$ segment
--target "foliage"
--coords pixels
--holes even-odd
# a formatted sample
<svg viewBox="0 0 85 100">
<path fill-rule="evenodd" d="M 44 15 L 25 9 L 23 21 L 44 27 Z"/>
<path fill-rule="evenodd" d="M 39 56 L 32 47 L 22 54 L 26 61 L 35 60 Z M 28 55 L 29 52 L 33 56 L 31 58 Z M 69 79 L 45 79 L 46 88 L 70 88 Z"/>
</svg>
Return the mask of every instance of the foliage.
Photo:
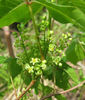
<svg viewBox="0 0 85 100">
<path fill-rule="evenodd" d="M 80 76 L 76 75 L 76 70 L 65 62 L 69 61 L 74 64 L 77 64 L 79 60 L 80 61 L 84 59 L 85 59 L 85 36 L 83 32 L 85 30 L 84 26 L 85 22 L 85 13 L 84 9 L 85 1 L 81 0 L 77 0 L 74 2 L 73 0 L 69 1 L 68 0 L 62 1 L 64 0 L 58 0 L 58 4 L 57 5 L 55 0 L 35 0 L 30 3 L 27 4 L 22 1 L 18 0 L 14 1 L 15 0 L 8 1 L 10 0 L 5 0 L 4 2 L 0 0 L 0 14 L 1 12 L 0 19 L 0 27 L 6 26 L 11 24 L 15 22 L 21 22 L 21 23 L 17 25 L 18 31 L 19 32 L 13 32 L 13 35 L 15 40 L 13 44 L 16 49 L 16 58 L 6 57 L 0 56 L 0 62 L 1 66 L 0 73 L 0 78 L 6 82 L 8 84 L 10 80 L 9 78 L 10 76 L 14 79 L 13 80 L 16 85 L 18 79 L 21 80 L 22 84 L 24 84 L 28 85 L 33 80 L 37 80 L 32 88 L 34 89 L 36 94 L 41 93 L 41 94 L 40 98 L 48 94 L 53 91 L 55 92 L 55 87 L 56 85 L 57 87 L 65 90 L 71 88 L 71 85 L 74 85 L 79 83 L 83 78 L 79 80 Z M 55 23 L 52 28 L 52 19 L 55 21 L 65 24 L 70 23 L 74 25 L 77 28 L 82 31 L 76 34 L 72 32 L 73 33 L 69 33 L 67 30 L 65 33 L 56 33 L 56 27 L 54 31 L 54 27 Z M 29 20 L 32 20 L 33 24 L 32 24 L 34 28 L 33 33 L 30 34 L 30 33 L 29 29 L 25 27 L 25 26 Z M 44 9 L 46 10 L 45 15 L 41 17 L 37 16 L 41 19 L 36 18 L 38 12 L 40 14 L 41 9 L 45 10 Z M 45 86 L 44 81 L 46 81 L 46 79 L 51 80 L 51 84 L 55 86 L 50 86 L 49 85 Z M 59 100 L 66 100 L 66 98 L 62 95 L 57 95 L 59 96 L 54 96 Z M 28 97 L 26 97 L 27 93 L 23 98 L 28 99 Z M 4 68 L 4 64 L 8 67 Z M 72 82 L 71 84 L 69 81 L 70 79 Z M 82 8 L 80 6 L 83 4 Z M 51 100 L 51 98 L 46 99 Z"/>
</svg>

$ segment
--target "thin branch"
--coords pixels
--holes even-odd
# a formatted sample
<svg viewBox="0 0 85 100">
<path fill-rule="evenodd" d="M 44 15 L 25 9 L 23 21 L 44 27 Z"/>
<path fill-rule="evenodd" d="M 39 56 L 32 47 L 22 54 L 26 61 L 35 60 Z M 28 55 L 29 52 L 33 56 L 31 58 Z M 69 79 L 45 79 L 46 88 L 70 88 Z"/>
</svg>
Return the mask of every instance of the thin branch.
<svg viewBox="0 0 85 100">
<path fill-rule="evenodd" d="M 7 26 L 3 27 L 3 28 L 5 36 L 8 49 L 9 53 L 10 56 L 14 58 L 15 58 L 14 51 L 13 50 L 11 37 L 10 33 L 9 28 L 10 27 Z"/>
<path fill-rule="evenodd" d="M 28 87 L 27 87 L 25 91 L 21 92 L 23 93 L 15 100 L 19 100 L 25 95 L 23 94 L 27 93 L 30 88 L 35 84 L 35 80 L 32 80 Z"/>
<path fill-rule="evenodd" d="M 13 82 L 13 80 L 11 76 L 10 74 L 10 76 L 11 82 L 13 87 L 16 98 L 17 98 L 17 92 Z"/>
<path fill-rule="evenodd" d="M 75 65 L 70 62 L 66 62 L 66 64 L 67 64 L 71 67 L 75 69 L 80 69 L 79 66 Z"/>
<path fill-rule="evenodd" d="M 58 95 L 64 94 L 69 92 L 80 87 L 84 84 L 85 84 L 85 80 L 79 84 L 78 85 L 71 88 L 67 90 L 59 92 L 53 93 L 51 93 L 46 96 L 45 96 L 39 100 L 44 100 L 53 96 Z"/>
</svg>

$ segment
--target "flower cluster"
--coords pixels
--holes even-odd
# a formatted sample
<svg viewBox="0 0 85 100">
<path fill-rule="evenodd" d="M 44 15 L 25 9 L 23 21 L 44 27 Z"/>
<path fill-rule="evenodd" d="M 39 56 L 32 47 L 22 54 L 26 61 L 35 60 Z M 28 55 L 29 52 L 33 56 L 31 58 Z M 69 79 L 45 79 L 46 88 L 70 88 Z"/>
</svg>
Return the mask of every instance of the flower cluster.
<svg viewBox="0 0 85 100">
<path fill-rule="evenodd" d="M 38 76 L 42 74 L 43 70 L 47 69 L 46 68 L 46 60 L 41 61 L 39 58 L 32 58 L 29 64 L 25 64 L 25 69 L 31 74 Z"/>
<path fill-rule="evenodd" d="M 70 33 L 64 34 L 64 32 L 60 38 L 57 37 L 57 39 L 53 33 L 55 33 L 51 30 L 49 33 L 49 41 L 50 39 L 49 48 L 49 54 L 51 55 L 52 59 L 52 60 L 56 65 L 61 66 L 62 66 L 61 59 L 62 61 L 62 59 L 65 55 L 65 51 L 68 46 L 70 43 L 72 39 L 71 34 Z M 57 44 L 56 42 L 57 40 Z"/>
<path fill-rule="evenodd" d="M 43 16 L 42 19 L 42 21 L 40 25 L 40 31 L 46 31 L 44 30 L 48 27 L 49 23 L 47 19 L 46 21 L 46 16 Z"/>
</svg>

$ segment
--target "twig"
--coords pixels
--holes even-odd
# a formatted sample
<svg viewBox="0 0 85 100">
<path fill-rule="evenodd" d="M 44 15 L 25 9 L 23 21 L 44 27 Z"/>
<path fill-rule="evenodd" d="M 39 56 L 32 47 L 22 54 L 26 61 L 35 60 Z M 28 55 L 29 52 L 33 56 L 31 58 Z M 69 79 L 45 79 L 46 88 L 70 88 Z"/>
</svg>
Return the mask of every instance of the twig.
<svg viewBox="0 0 85 100">
<path fill-rule="evenodd" d="M 70 62 L 66 62 L 66 64 L 67 64 L 71 67 L 75 69 L 80 69 L 79 66 L 75 65 Z"/>
<path fill-rule="evenodd" d="M 10 76 L 11 82 L 15 93 L 16 99 L 17 97 L 17 92 L 13 82 L 13 80 L 11 76 L 10 74 Z"/>
<path fill-rule="evenodd" d="M 35 84 L 35 80 L 32 80 L 28 87 L 27 87 L 25 91 L 21 92 L 23 93 L 15 100 L 20 100 L 29 89 Z"/>
<path fill-rule="evenodd" d="M 4 32 L 7 44 L 8 49 L 9 51 L 9 55 L 14 58 L 15 58 L 15 57 L 12 45 L 11 36 L 9 31 L 9 27 L 8 26 L 4 26 L 6 27 L 3 27 Z"/>
<path fill-rule="evenodd" d="M 80 87 L 84 84 L 85 84 L 85 80 L 79 84 L 78 85 L 71 88 L 67 90 L 59 92 L 53 93 L 48 94 L 50 95 L 45 96 L 39 100 L 44 100 L 53 96 L 58 95 L 64 94 L 69 92 Z"/>
</svg>

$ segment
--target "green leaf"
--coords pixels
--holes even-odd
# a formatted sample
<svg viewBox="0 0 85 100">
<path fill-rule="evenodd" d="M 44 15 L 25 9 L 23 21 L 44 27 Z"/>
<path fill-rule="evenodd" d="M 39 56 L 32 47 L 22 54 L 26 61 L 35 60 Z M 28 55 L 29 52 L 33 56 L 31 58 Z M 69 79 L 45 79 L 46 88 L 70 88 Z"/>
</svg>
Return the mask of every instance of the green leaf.
<svg viewBox="0 0 85 100">
<path fill-rule="evenodd" d="M 85 43 L 85 33 L 81 33 L 83 34 L 77 34 L 77 36 L 78 36 L 80 41 Z"/>
<path fill-rule="evenodd" d="M 35 90 L 35 94 L 38 95 L 39 93 L 39 86 L 41 85 L 40 80 L 40 76 L 35 83 L 33 87 Z"/>
<path fill-rule="evenodd" d="M 57 100 L 67 100 L 65 96 L 61 95 L 56 95 L 55 98 L 56 96 Z"/>
<path fill-rule="evenodd" d="M 71 78 L 74 82 L 78 83 L 79 82 L 78 79 L 79 81 L 78 77 L 78 76 L 74 69 L 70 67 L 66 68 L 68 69 L 64 69 L 64 70 Z"/>
<path fill-rule="evenodd" d="M 79 6 L 80 9 L 84 7 L 85 7 L 84 4 L 85 6 L 85 1 L 83 0 L 58 0 L 57 2 L 58 4 L 67 5 L 73 5 L 77 7 Z M 84 10 L 84 9 L 83 8 L 83 10 Z"/>
<path fill-rule="evenodd" d="M 68 48 L 67 47 L 66 54 L 67 60 L 73 62 L 71 63 L 76 64 L 78 61 L 78 59 L 75 51 L 76 41 L 73 41 Z"/>
<path fill-rule="evenodd" d="M 46 7 L 49 11 L 52 17 L 56 20 L 62 23 L 71 23 L 83 29 L 84 30 L 85 30 L 84 25 L 85 25 L 85 21 L 84 16 L 85 18 L 85 12 L 84 14 L 81 10 L 74 6 L 64 5 L 56 5 L 46 1 L 47 0 L 35 0 L 37 1 L 42 5 Z"/>
<path fill-rule="evenodd" d="M 7 14 L 7 13 L 20 4 L 23 0 L 15 0 L 17 1 L 13 0 L 3 0 L 5 1 L 1 0 L 0 1 L 0 18 L 1 18 Z"/>
<path fill-rule="evenodd" d="M 63 88 L 65 90 L 69 88 L 70 88 L 69 79 L 70 78 L 68 74 L 63 70 L 59 69 L 57 69 L 56 72 L 56 84 L 59 88 Z"/>
<path fill-rule="evenodd" d="M 30 74 L 26 71 L 23 71 L 21 74 L 21 78 L 22 78 L 24 83 L 27 85 L 29 85 L 32 80 L 31 75 L 28 75 Z"/>
<path fill-rule="evenodd" d="M 52 76 L 53 72 L 53 66 L 48 66 L 44 72 L 45 73 L 43 73 L 45 78 L 48 78 L 50 80 L 54 77 Z"/>
<path fill-rule="evenodd" d="M 76 72 L 76 70 L 71 67 L 71 66 L 64 62 L 62 62 L 63 66 L 62 68 L 64 72 L 65 71 L 68 75 L 70 79 L 71 79 L 76 83 L 80 82 L 79 81 L 79 78 Z"/>
<path fill-rule="evenodd" d="M 85 50 L 82 45 L 81 43 L 80 45 L 79 41 L 75 48 L 76 54 L 79 60 L 83 60 L 85 57 Z"/>
<path fill-rule="evenodd" d="M 7 58 L 3 56 L 0 56 L 0 64 L 3 64 L 6 60 Z"/>
<path fill-rule="evenodd" d="M 1 17 L 0 22 L 0 27 L 7 26 L 15 22 L 26 22 L 31 19 L 30 14 L 30 12 L 27 5 L 25 3 L 21 3 L 21 4 L 16 6 L 12 9 L 8 11 L 6 11 L 6 15 L 5 13 L 3 17 Z M 31 6 L 32 6 L 33 14 L 35 14 L 39 12 L 42 8 L 42 6 L 40 4 L 33 2 Z M 0 10 L 1 11 L 2 10 L 3 12 L 3 9 Z M 11 2 L 10 3 L 11 5 Z M 2 5 L 3 7 L 3 4 Z"/>
<path fill-rule="evenodd" d="M 10 74 L 12 77 L 13 78 L 14 78 L 19 74 L 21 73 L 22 67 L 21 66 L 17 64 L 17 59 L 15 58 L 9 58 L 7 62 L 8 64 L 7 68 L 8 66 L 8 70 Z"/>
<path fill-rule="evenodd" d="M 76 12 L 74 13 L 76 18 L 77 17 L 79 22 L 82 23 L 83 27 L 85 24 L 83 20 L 85 20 L 84 17 L 85 16 L 85 1 L 84 0 L 58 0 L 58 2 L 59 4 L 63 4 L 63 5 L 69 5 L 69 6 L 73 6 L 76 7 L 77 14 Z M 78 13 L 81 13 L 81 14 L 78 14 Z M 83 20 L 80 19 L 83 19 Z M 82 12 L 82 13 L 81 12 Z"/>
<path fill-rule="evenodd" d="M 60 4 L 65 5 L 67 2 L 67 6 L 68 5 L 70 1 L 66 0 L 58 0 L 57 3 Z"/>
<path fill-rule="evenodd" d="M 85 52 L 83 47 L 82 49 L 82 47 L 77 40 L 74 40 L 67 49 L 66 52 L 66 56 L 68 61 L 70 61 L 74 64 L 75 64 L 79 61 L 83 60 L 85 57 Z"/>
<path fill-rule="evenodd" d="M 85 13 L 85 0 L 74 0 L 76 1 L 72 0 L 71 5 L 75 6 L 76 7 Z"/>
<path fill-rule="evenodd" d="M 9 75 L 7 71 L 7 64 L 3 64 L 0 68 L 0 79 L 1 79 L 6 82 L 9 82 Z"/>
<path fill-rule="evenodd" d="M 39 84 L 38 89 L 41 91 L 43 91 L 43 96 L 47 95 L 52 92 L 53 89 L 52 88 L 48 86 L 44 86 L 43 84 Z"/>
</svg>

